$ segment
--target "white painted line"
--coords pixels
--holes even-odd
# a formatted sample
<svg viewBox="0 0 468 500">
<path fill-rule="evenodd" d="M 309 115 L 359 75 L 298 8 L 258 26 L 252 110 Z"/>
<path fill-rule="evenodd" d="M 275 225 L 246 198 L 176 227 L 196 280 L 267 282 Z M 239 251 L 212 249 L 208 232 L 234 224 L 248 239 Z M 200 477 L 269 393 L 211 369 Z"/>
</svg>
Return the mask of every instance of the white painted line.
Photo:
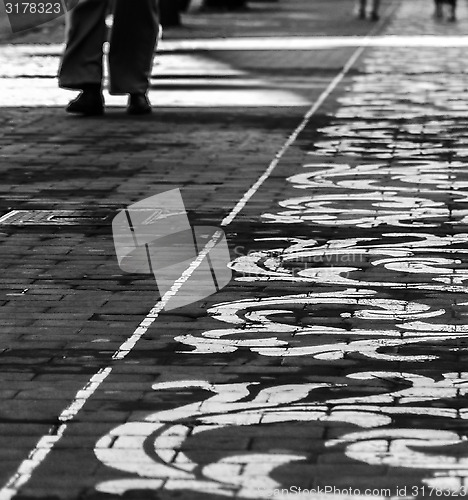
<svg viewBox="0 0 468 500">
<path fill-rule="evenodd" d="M 218 229 L 214 234 L 209 242 L 205 246 L 198 256 L 184 272 L 180 278 L 175 282 L 171 288 L 151 310 L 146 317 L 140 324 L 130 337 L 126 340 L 112 356 L 112 360 L 120 360 L 125 358 L 132 350 L 136 344 L 158 317 L 164 307 L 170 300 L 173 296 L 177 294 L 180 289 L 187 281 L 211 251 L 224 236 L 224 232 Z"/>
<path fill-rule="evenodd" d="M 112 365 L 100 370 L 89 381 L 76 395 L 72 402 L 62 413 L 59 418 L 62 423 L 54 435 L 48 434 L 42 437 L 14 474 L 0 491 L 0 500 L 11 500 L 30 479 L 35 470 L 40 466 L 66 431 L 68 424 L 78 413 L 87 401 L 96 391 L 113 370 Z M 332 81 L 307 113 L 302 121 L 290 136 L 265 171 L 224 219 L 221 223 L 222 228 L 228 226 L 242 210 L 274 170 L 283 156 L 304 129 L 312 117 L 341 81 L 366 48 L 364 44 L 352 53 L 353 54 L 340 72 Z M 223 231 L 217 231 L 190 266 L 148 314 L 132 334 L 115 352 L 112 357 L 113 361 L 124 359 L 156 320 L 166 304 L 176 294 L 197 268 L 223 235 Z M 380 24 L 374 28 L 373 32 L 379 28 Z"/>
</svg>

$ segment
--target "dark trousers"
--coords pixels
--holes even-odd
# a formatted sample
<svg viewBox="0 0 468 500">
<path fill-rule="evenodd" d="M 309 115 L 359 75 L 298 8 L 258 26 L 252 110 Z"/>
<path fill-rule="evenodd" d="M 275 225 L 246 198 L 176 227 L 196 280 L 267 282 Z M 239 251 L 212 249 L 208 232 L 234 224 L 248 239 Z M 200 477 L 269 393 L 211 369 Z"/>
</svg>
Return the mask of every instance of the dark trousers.
<svg viewBox="0 0 468 500">
<path fill-rule="evenodd" d="M 365 13 L 367 6 L 368 2 L 370 5 L 372 15 L 373 14 L 378 14 L 380 4 L 380 0 L 368 0 L 358 0 L 357 5 L 358 3 L 358 8 L 359 12 Z"/>
<path fill-rule="evenodd" d="M 159 13 L 157 0 L 80 0 L 79 4 L 70 13 L 66 47 L 59 72 L 59 84 L 61 88 L 81 89 L 91 84 L 101 84 L 103 76 L 103 44 L 107 41 L 108 31 L 105 20 L 108 13 L 113 13 L 113 25 L 110 35 L 109 67 L 110 85 L 110 93 L 116 94 L 144 93 L 148 90 L 155 49 L 159 31 Z"/>
<path fill-rule="evenodd" d="M 435 0 L 435 6 L 436 8 L 435 13 L 436 17 L 441 18 L 443 17 L 443 7 L 446 3 L 449 7 L 450 5 L 451 15 L 451 20 L 455 20 L 456 15 L 456 11 L 457 1 L 455 0 Z"/>
</svg>

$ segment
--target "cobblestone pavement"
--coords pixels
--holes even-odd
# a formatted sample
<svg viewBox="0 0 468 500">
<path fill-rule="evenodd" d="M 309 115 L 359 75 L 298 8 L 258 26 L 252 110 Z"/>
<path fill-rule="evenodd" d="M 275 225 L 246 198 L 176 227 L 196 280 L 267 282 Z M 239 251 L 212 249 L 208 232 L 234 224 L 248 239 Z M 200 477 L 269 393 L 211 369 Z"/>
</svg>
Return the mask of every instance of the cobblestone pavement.
<svg viewBox="0 0 468 500">
<path fill-rule="evenodd" d="M 270 50 L 221 49 L 213 40 L 232 17 L 220 15 L 206 46 L 178 48 L 184 30 L 170 32 L 154 76 L 153 100 L 162 99 L 154 116 L 136 120 L 114 107 L 101 119 L 67 117 L 55 106 L 68 96 L 52 90 L 52 72 L 60 49 L 34 33 L 0 48 L 0 59 L 10 61 L 0 78 L 0 170 L 2 174 L 0 216 L 2 335 L 0 363 L 0 499 L 245 499 L 290 498 L 328 499 L 377 497 L 397 499 L 466 496 L 468 486 L 466 333 L 467 171 L 467 7 L 461 3 L 458 24 L 432 20 L 431 4 L 423 0 L 388 3 L 383 22 L 375 27 L 351 19 L 350 10 L 341 10 L 332 23 L 336 2 L 293 1 L 267 5 L 232 29 L 232 38 L 251 36 L 253 28 L 272 40 Z M 152 277 L 121 272 L 114 254 L 110 223 L 117 210 L 141 199 L 180 186 L 192 223 L 225 227 L 231 249 L 234 278 L 229 286 L 206 300 L 169 312 L 157 312 L 158 295 Z M 336 48 L 311 49 L 275 50 L 278 40 L 290 44 L 296 18 L 304 36 L 302 18 L 321 24 L 322 34 L 338 36 L 336 24 L 348 17 L 346 35 L 385 34 L 367 50 L 360 49 L 367 39 L 359 38 L 354 47 L 336 39 Z M 188 17 L 189 35 L 209 17 Z M 176 79 L 190 79 L 176 98 Z M 129 349 L 127 340 L 141 334 L 141 339 Z M 29 97 L 28 108 L 14 105 Z M 218 90 L 217 101 L 206 100 Z M 288 14 L 281 25 L 279 11 Z"/>
</svg>

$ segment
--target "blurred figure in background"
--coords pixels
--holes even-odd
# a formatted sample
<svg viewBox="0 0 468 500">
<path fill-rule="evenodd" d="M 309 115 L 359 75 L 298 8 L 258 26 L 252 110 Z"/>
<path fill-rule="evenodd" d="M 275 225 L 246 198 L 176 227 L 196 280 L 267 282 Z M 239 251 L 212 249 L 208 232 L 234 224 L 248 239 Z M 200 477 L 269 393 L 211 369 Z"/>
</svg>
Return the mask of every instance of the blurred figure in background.
<svg viewBox="0 0 468 500">
<path fill-rule="evenodd" d="M 66 47 L 59 72 L 59 84 L 61 88 L 81 90 L 80 95 L 68 104 L 66 111 L 90 116 L 102 115 L 104 111 L 104 101 L 102 91 L 103 67 L 103 44 L 107 41 L 108 29 L 106 25 L 106 18 L 109 13 L 113 14 L 113 24 L 110 36 L 109 66 L 110 86 L 109 90 L 111 94 L 129 94 L 127 113 L 132 114 L 151 114 L 151 106 L 147 97 L 155 49 L 159 32 L 159 15 L 158 0 L 80 0 L 78 4 L 70 13 Z"/>
<path fill-rule="evenodd" d="M 357 0 L 357 14 L 360 19 L 367 19 L 367 14 L 368 2 L 369 4 L 369 10 L 370 8 L 369 17 L 372 21 L 377 21 L 379 18 L 379 14 L 380 0 Z"/>
<path fill-rule="evenodd" d="M 450 9 L 448 20 L 454 22 L 452 21 L 456 21 L 456 0 L 435 0 L 435 17 L 438 19 L 442 19 L 444 16 L 444 4 L 446 4 Z"/>
</svg>

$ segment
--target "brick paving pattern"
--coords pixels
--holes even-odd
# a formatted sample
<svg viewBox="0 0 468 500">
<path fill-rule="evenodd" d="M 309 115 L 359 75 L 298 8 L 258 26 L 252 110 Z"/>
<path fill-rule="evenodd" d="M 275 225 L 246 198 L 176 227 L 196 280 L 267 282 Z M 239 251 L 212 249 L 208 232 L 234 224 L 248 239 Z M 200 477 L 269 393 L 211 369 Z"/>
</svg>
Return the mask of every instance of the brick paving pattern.
<svg viewBox="0 0 468 500">
<path fill-rule="evenodd" d="M 132 350 L 116 356 L 159 300 L 152 277 L 121 272 L 114 256 L 110 222 L 117 210 L 145 197 L 181 186 L 192 223 L 219 226 L 251 185 L 261 176 L 301 119 L 355 52 L 356 47 L 319 51 L 285 51 L 209 52 L 207 58 L 240 72 L 249 83 L 261 74 L 265 84 L 302 98 L 278 108 L 270 97 L 254 106 L 207 107 L 201 98 L 194 104 L 170 102 L 149 118 L 134 120 L 115 107 L 100 120 L 65 118 L 60 108 L 3 106 L 0 120 L 1 218 L 16 210 L 30 211 L 30 222 L 18 223 L 4 217 L 0 229 L 2 321 L 0 427 L 1 499 L 199 499 L 334 498 L 422 498 L 466 496 L 468 453 L 466 446 L 467 395 L 466 348 L 466 224 L 466 47 L 457 47 L 453 37 L 463 37 L 468 25 L 466 6 L 461 3 L 458 24 L 433 21 L 430 1 L 390 2 L 376 33 L 397 37 L 435 35 L 429 47 L 384 45 L 366 50 L 341 80 L 280 156 L 276 168 L 225 228 L 232 252 L 233 283 L 205 301 L 158 315 Z M 320 34 L 365 35 L 372 26 L 351 19 L 350 9 L 333 24 L 330 4 L 295 1 L 256 5 L 253 15 L 232 27 L 232 36 L 250 36 L 260 26 L 261 36 L 293 36 L 298 13 L 322 26 Z M 27 45 L 8 46 L 49 78 L 58 53 L 49 52 L 39 32 L 22 39 L 41 43 L 37 56 L 21 56 Z M 168 51 L 166 68 L 173 72 L 184 67 L 176 51 Z M 187 19 L 190 35 L 210 17 L 192 14 Z M 219 36 L 219 27 L 234 17 L 220 15 L 208 37 Z M 21 68 L 12 64 L 15 74 L 1 76 L 14 84 Z M 168 34 L 169 41 L 183 38 L 182 28 Z M 211 67 L 206 61 L 196 67 L 206 77 Z M 226 101 L 239 95 L 231 88 L 223 90 Z M 166 81 L 166 87 L 153 92 L 170 94 L 174 84 Z M 28 89 L 40 81 L 29 76 Z M 306 35 L 302 21 L 297 35 Z"/>
</svg>

